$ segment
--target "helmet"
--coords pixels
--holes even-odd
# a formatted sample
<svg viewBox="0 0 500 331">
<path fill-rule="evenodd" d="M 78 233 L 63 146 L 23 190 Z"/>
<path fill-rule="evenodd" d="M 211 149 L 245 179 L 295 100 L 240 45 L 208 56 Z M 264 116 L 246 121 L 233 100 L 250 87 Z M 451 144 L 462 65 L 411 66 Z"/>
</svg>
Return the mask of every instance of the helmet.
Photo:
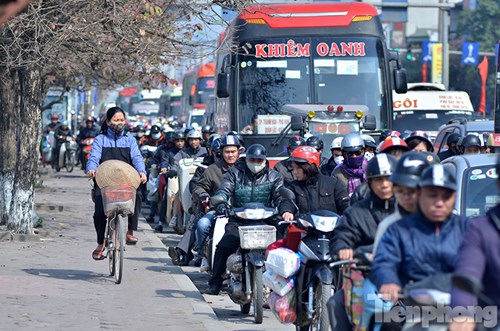
<svg viewBox="0 0 500 331">
<path fill-rule="evenodd" d="M 377 146 L 377 145 L 373 137 L 367 134 L 362 134 L 361 136 L 364 142 L 366 147 L 376 148 Z"/>
<path fill-rule="evenodd" d="M 394 131 L 388 130 L 383 130 L 381 133 L 380 137 L 380 141 L 384 141 L 385 140 L 389 137 L 394 136 L 400 137 L 401 135 L 402 134 L 398 131 L 392 130 Z"/>
<path fill-rule="evenodd" d="M 449 135 L 446 142 L 448 146 L 453 143 L 458 143 L 461 137 L 460 134 L 456 133 L 453 133 Z"/>
<path fill-rule="evenodd" d="M 239 143 L 241 147 L 244 147 L 244 140 L 242 135 L 234 131 L 229 131 L 231 132 L 227 133 L 227 136 L 236 136 L 238 139 Z"/>
<path fill-rule="evenodd" d="M 228 135 L 226 136 L 221 138 L 221 149 L 227 146 L 233 146 L 240 147 L 240 142 L 237 136 L 233 135 Z"/>
<path fill-rule="evenodd" d="M 173 139 L 174 131 L 167 131 L 165 134 L 165 140 L 168 141 L 172 141 Z"/>
<path fill-rule="evenodd" d="M 160 127 L 157 125 L 153 125 L 150 130 L 150 134 L 154 134 L 162 132 L 161 131 Z"/>
<path fill-rule="evenodd" d="M 476 134 L 468 134 L 462 139 L 461 144 L 461 146 L 465 147 L 469 147 L 474 146 L 480 147 L 482 146 L 481 141 L 478 135 Z"/>
<path fill-rule="evenodd" d="M 421 175 L 424 169 L 433 164 L 439 163 L 439 157 L 437 161 L 431 156 L 426 154 L 427 152 L 423 152 L 409 151 L 401 156 L 401 157 L 397 163 L 395 170 L 390 177 L 389 180 L 395 184 L 403 185 L 407 187 L 416 188 L 420 179 L 420 175 Z"/>
<path fill-rule="evenodd" d="M 177 121 L 173 121 L 169 123 L 170 127 L 172 127 L 174 129 L 178 128 L 180 126 L 178 122 Z"/>
<path fill-rule="evenodd" d="M 210 147 L 211 147 L 211 146 L 214 141 L 214 140 L 219 139 L 222 137 L 218 134 L 214 134 L 210 135 L 210 136 L 207 141 L 207 146 Z"/>
<path fill-rule="evenodd" d="M 365 171 L 365 175 L 367 179 L 378 177 L 389 176 L 392 174 L 396 167 L 397 162 L 396 158 L 391 155 L 382 153 L 374 156 L 368 163 Z"/>
<path fill-rule="evenodd" d="M 400 138 L 406 141 L 406 139 L 410 137 L 411 136 L 413 132 L 408 130 L 405 130 L 402 134 L 401 132 Z"/>
<path fill-rule="evenodd" d="M 390 149 L 398 147 L 408 151 L 410 150 L 405 141 L 400 138 L 396 136 L 389 136 L 379 147 L 379 153 L 387 153 Z"/>
<path fill-rule="evenodd" d="M 220 157 L 221 145 L 221 138 L 219 137 L 215 137 L 211 143 L 210 146 L 211 150 L 214 152 L 217 157 Z"/>
<path fill-rule="evenodd" d="M 61 126 L 68 126 L 69 124 L 70 123 L 66 120 L 64 120 L 61 122 Z"/>
<path fill-rule="evenodd" d="M 319 153 L 316 148 L 315 148 L 311 146 L 301 146 L 297 148 L 291 153 L 291 155 L 288 161 L 293 161 L 298 163 L 302 163 L 315 164 L 318 168 L 320 163 L 320 158 Z"/>
<path fill-rule="evenodd" d="M 180 131 L 175 131 L 172 137 L 172 141 L 179 140 L 184 140 L 186 136 L 185 136 L 184 132 Z"/>
<path fill-rule="evenodd" d="M 322 150 L 324 146 L 324 142 L 319 137 L 315 136 L 310 136 L 306 141 L 306 145 L 309 146 L 314 147 L 317 151 Z"/>
<path fill-rule="evenodd" d="M 429 139 L 427 134 L 423 131 L 415 131 L 411 133 L 411 134 L 407 139 L 406 137 L 405 141 L 408 145 L 412 140 L 418 139 L 422 142 L 424 142 L 427 147 L 427 150 L 431 152 L 433 152 L 434 149 L 430 140 Z"/>
<path fill-rule="evenodd" d="M 302 137 L 298 136 L 294 136 L 290 138 L 287 145 L 287 148 L 291 149 L 292 151 L 297 147 L 306 145 L 306 141 Z"/>
<path fill-rule="evenodd" d="M 204 133 L 209 133 L 211 134 L 216 132 L 216 131 L 212 126 L 208 125 L 204 125 L 203 127 L 202 125 L 201 132 Z"/>
<path fill-rule="evenodd" d="M 192 130 L 187 133 L 186 138 L 187 139 L 202 139 L 202 135 L 200 131 L 192 129 Z"/>
<path fill-rule="evenodd" d="M 85 122 L 90 122 L 94 123 L 94 118 L 90 116 L 88 117 L 87 117 Z"/>
<path fill-rule="evenodd" d="M 355 133 L 348 133 L 343 139 L 341 143 L 341 149 L 342 151 L 353 152 L 358 151 L 364 148 L 365 146 L 364 142 L 362 138 L 359 134 Z"/>
<path fill-rule="evenodd" d="M 434 186 L 446 188 L 451 190 L 456 191 L 457 187 L 456 179 L 454 174 L 450 168 L 446 167 L 442 164 L 434 164 L 424 170 L 420 178 L 419 187 Z"/>
<path fill-rule="evenodd" d="M 138 125 L 134 128 L 134 132 L 145 131 L 145 129 L 142 125 Z"/>
<path fill-rule="evenodd" d="M 261 159 L 265 160 L 267 157 L 267 155 L 265 147 L 260 144 L 253 144 L 247 149 L 246 154 L 246 158 L 248 159 L 250 158 Z"/>
<path fill-rule="evenodd" d="M 191 126 L 184 128 L 184 132 L 186 135 L 191 131 L 195 129 Z"/>
<path fill-rule="evenodd" d="M 53 113 L 52 115 L 51 113 L 50 119 L 53 120 L 57 120 L 59 119 L 59 115 L 55 113 Z"/>
<path fill-rule="evenodd" d="M 343 139 L 343 136 L 338 136 L 333 139 L 331 144 L 330 145 L 330 149 L 339 149 L 341 148 L 341 144 Z"/>
</svg>

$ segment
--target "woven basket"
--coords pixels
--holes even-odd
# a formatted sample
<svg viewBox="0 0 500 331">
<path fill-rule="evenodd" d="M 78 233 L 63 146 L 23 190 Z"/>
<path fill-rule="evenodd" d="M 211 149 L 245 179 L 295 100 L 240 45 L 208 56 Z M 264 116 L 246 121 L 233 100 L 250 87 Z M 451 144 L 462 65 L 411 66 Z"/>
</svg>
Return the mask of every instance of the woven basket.
<svg viewBox="0 0 500 331">
<path fill-rule="evenodd" d="M 109 160 L 100 164 L 96 172 L 96 179 L 97 185 L 101 188 L 110 186 L 123 185 L 130 185 L 136 189 L 140 186 L 140 177 L 136 169 L 130 165 L 125 162 L 117 160 Z"/>
</svg>

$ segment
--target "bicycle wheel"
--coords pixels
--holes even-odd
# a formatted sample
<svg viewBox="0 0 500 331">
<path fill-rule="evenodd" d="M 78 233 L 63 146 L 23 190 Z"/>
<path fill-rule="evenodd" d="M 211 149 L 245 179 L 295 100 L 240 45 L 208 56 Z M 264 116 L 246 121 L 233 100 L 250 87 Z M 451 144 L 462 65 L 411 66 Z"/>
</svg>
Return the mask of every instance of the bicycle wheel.
<svg viewBox="0 0 500 331">
<path fill-rule="evenodd" d="M 114 232 L 115 232 L 113 228 L 114 226 L 114 219 L 112 220 L 108 220 L 107 230 L 107 234 L 105 237 L 105 243 L 107 248 L 107 252 L 109 267 L 110 276 L 114 276 L 115 274 L 115 266 L 114 245 Z"/>
<path fill-rule="evenodd" d="M 122 279 L 123 263 L 123 256 L 125 244 L 125 237 L 126 227 L 125 218 L 121 215 L 117 215 L 115 222 L 116 227 L 114 233 L 115 233 L 114 240 L 115 244 L 114 246 L 115 272 L 114 277 L 115 275 L 115 283 L 120 284 Z"/>
</svg>

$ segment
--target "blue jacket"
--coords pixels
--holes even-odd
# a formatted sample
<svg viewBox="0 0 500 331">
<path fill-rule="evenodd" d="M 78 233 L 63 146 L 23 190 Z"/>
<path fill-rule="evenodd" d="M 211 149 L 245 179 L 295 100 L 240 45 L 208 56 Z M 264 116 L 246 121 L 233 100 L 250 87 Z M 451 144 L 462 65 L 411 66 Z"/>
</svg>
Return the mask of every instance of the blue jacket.
<svg viewBox="0 0 500 331">
<path fill-rule="evenodd" d="M 467 225 L 466 217 L 453 214 L 443 223 L 432 222 L 425 218 L 419 210 L 417 213 L 408 216 L 390 226 L 382 237 L 374 258 L 370 275 L 372 282 L 379 288 L 384 284 L 394 283 L 403 287 L 411 281 L 420 281 L 435 274 L 453 272 L 454 268 Z"/>
<path fill-rule="evenodd" d="M 99 134 L 95 139 L 93 143 L 89 159 L 86 167 L 86 171 L 92 170 L 96 170 L 101 162 L 102 162 L 103 150 L 108 149 L 119 149 L 123 151 L 127 151 L 129 153 L 129 157 L 131 161 L 131 165 L 140 173 L 146 174 L 144 159 L 140 152 L 135 138 L 123 133 L 117 136 L 112 130 L 108 128 L 107 135 Z"/>
</svg>

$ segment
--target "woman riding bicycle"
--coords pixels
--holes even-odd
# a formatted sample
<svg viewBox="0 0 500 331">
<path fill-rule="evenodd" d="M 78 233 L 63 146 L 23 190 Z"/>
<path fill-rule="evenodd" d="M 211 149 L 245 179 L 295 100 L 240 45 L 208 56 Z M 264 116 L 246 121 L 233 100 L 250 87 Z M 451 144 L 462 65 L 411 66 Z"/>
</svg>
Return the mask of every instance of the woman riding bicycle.
<svg viewBox="0 0 500 331">
<path fill-rule="evenodd" d="M 135 138 L 124 133 L 125 123 L 125 113 L 120 107 L 111 107 L 106 114 L 106 120 L 102 125 L 100 134 L 94 140 L 87 165 L 86 170 L 89 177 L 94 178 L 98 167 L 103 162 L 109 160 L 120 160 L 132 165 L 137 171 L 140 176 L 141 182 L 145 183 L 147 180 L 144 160 L 138 148 Z M 97 248 L 93 251 L 92 256 L 94 260 L 100 260 L 104 259 L 104 238 L 106 226 L 106 218 L 102 198 L 101 191 L 94 179 L 95 197 L 94 225 L 97 235 Z M 133 235 L 133 231 L 137 229 L 139 213 L 141 208 L 141 198 L 137 195 L 134 214 L 128 217 L 127 244 L 134 244 L 139 240 Z"/>
</svg>

